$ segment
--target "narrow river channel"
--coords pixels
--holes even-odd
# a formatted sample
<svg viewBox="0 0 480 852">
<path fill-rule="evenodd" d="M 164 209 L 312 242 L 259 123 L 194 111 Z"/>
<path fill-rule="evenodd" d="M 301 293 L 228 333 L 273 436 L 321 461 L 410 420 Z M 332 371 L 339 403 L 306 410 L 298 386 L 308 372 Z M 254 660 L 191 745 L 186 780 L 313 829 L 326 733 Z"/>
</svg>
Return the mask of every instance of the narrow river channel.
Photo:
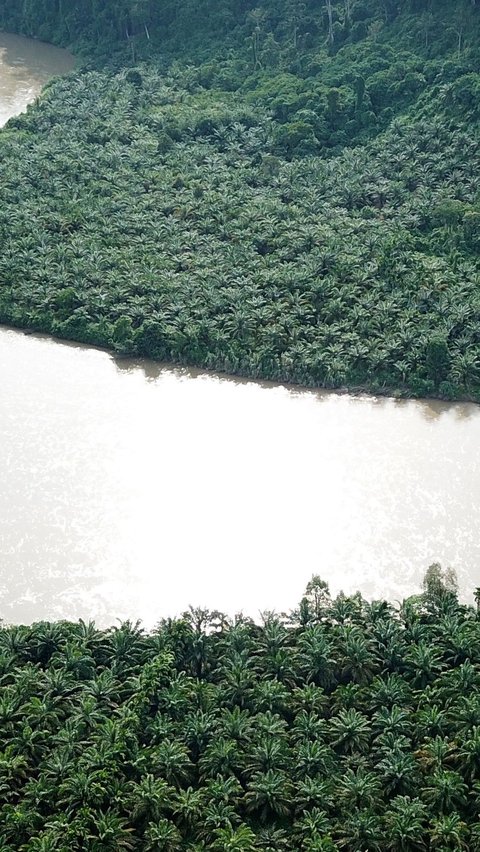
<svg viewBox="0 0 480 852">
<path fill-rule="evenodd" d="M 480 406 L 429 401 L 400 401 L 315 392 L 232 379 L 145 362 L 117 361 L 104 352 L 1 328 L 0 333 L 0 617 L 10 622 L 55 618 L 94 618 L 103 626 L 121 617 L 140 618 L 150 627 L 160 617 L 179 613 L 191 603 L 257 615 L 263 609 L 294 607 L 312 573 L 319 573 L 333 589 L 396 600 L 419 590 L 423 572 L 433 560 L 457 569 L 462 597 L 471 601 L 474 587 L 480 585 Z M 52 74 L 66 72 L 73 62 L 69 54 L 39 43 L 0 34 L 0 123 L 26 106 Z"/>
</svg>

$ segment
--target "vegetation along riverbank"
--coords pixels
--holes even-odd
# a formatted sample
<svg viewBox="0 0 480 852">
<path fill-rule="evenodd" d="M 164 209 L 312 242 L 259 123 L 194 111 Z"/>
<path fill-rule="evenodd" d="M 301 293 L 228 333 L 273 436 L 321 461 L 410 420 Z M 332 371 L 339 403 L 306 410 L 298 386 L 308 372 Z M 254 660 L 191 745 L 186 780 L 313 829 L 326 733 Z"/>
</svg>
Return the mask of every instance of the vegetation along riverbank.
<svg viewBox="0 0 480 852">
<path fill-rule="evenodd" d="M 328 387 L 356 386 L 421 395 L 480 398 L 478 252 L 480 238 L 478 108 L 480 87 L 479 7 L 470 0 L 331 0 L 323 4 L 286 0 L 203 2 L 107 2 L 35 3 L 11 0 L 0 7 L 0 27 L 73 47 L 84 63 L 76 72 L 50 84 L 39 102 L 9 122 L 0 135 L 0 321 L 135 354 L 257 377 Z"/>
<path fill-rule="evenodd" d="M 406 600 L 398 609 L 383 601 L 367 602 L 359 596 L 330 598 L 325 582 L 313 577 L 298 608 L 287 616 L 265 613 L 261 626 L 239 616 L 231 621 L 220 613 L 192 608 L 180 618 L 161 622 L 150 635 L 129 622 L 102 632 L 92 624 L 60 622 L 0 628 L 0 841 L 3 852 L 27 850 L 46 852 L 118 852 L 122 850 L 248 852 L 255 850 L 313 852 L 399 850 L 479 850 L 480 846 L 480 626 L 478 609 L 458 603 L 453 574 L 434 564 L 426 574 L 423 594 Z"/>
</svg>

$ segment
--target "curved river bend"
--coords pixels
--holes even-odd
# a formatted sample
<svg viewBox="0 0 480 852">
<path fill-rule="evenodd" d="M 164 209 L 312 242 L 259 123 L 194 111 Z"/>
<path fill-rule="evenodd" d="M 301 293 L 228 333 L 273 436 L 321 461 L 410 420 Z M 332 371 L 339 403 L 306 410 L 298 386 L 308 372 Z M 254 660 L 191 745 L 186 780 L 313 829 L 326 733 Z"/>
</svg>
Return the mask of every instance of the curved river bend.
<svg viewBox="0 0 480 852">
<path fill-rule="evenodd" d="M 417 591 L 425 569 L 433 560 L 457 568 L 462 595 L 471 600 L 472 589 L 480 584 L 480 410 L 479 406 L 354 397 L 241 381 L 143 362 L 117 361 L 104 352 L 5 329 L 0 330 L 0 550 L 1 617 L 8 621 L 31 621 L 44 618 L 94 618 L 103 625 L 122 617 L 142 618 L 149 627 L 161 616 L 177 614 L 191 603 L 257 615 L 259 610 L 295 606 L 312 572 L 320 573 L 332 588 L 397 599 Z M 51 74 L 67 71 L 73 62 L 69 54 L 39 43 L 0 34 L 0 121 L 24 108 Z"/>
<path fill-rule="evenodd" d="M 40 93 L 43 87 L 53 76 L 67 73 L 74 67 L 74 59 L 68 51 L 38 41 L 0 32 L 0 128 L 11 117 L 23 111 Z"/>
</svg>

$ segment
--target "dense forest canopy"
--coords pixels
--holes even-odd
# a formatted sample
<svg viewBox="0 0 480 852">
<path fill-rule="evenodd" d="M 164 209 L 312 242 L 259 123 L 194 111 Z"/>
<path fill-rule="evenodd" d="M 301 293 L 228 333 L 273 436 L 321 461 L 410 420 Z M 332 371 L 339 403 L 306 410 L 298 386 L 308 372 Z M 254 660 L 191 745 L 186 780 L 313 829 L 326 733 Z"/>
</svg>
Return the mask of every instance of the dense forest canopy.
<svg viewBox="0 0 480 852">
<path fill-rule="evenodd" d="M 268 0 L 258 3 L 206 0 L 113 2 L 94 0 L 5 0 L 0 5 L 0 26 L 74 47 L 85 61 L 70 77 L 51 83 L 43 98 L 24 115 L 10 121 L 0 136 L 0 320 L 118 350 L 247 375 L 328 387 L 365 387 L 371 391 L 480 398 L 479 198 L 480 10 L 472 0 Z"/>
<path fill-rule="evenodd" d="M 409 0 L 268 0 L 175 0 L 45 0 L 4 0 L 0 21 L 3 27 L 17 30 L 32 36 L 74 44 L 85 38 L 89 43 L 121 41 L 138 34 L 154 39 L 155 45 L 164 44 L 170 39 L 185 46 L 185 40 L 201 37 L 207 51 L 213 34 L 228 38 L 237 29 L 265 29 L 281 41 L 293 36 L 297 39 L 303 34 L 308 35 L 307 48 L 317 42 L 319 34 L 326 34 L 328 41 L 342 43 L 353 35 L 354 40 L 366 35 L 368 24 L 390 23 L 400 16 L 407 14 L 430 15 L 449 7 L 460 26 L 465 15 L 465 6 L 477 7 L 478 0 Z"/>
<path fill-rule="evenodd" d="M 265 612 L 261 626 L 239 615 L 232 621 L 220 613 L 193 608 L 181 618 L 162 621 L 151 635 L 129 622 L 102 633 L 93 624 L 45 623 L 0 629 L 0 843 L 3 852 L 116 852 L 139 849 L 148 852 L 290 852 L 454 850 L 480 850 L 480 623 L 478 611 L 457 601 L 454 575 L 434 564 L 427 572 L 424 592 L 395 609 L 383 601 L 366 602 L 360 595 L 331 599 L 326 584 L 314 576 L 298 608 L 286 617 Z"/>
</svg>

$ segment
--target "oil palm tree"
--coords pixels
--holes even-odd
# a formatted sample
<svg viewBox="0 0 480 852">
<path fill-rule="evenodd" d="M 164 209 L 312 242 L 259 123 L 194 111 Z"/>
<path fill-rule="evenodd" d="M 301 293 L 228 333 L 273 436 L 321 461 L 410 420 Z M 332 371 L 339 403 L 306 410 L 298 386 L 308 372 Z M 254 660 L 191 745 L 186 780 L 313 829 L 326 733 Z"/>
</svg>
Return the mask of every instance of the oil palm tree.
<svg viewBox="0 0 480 852">
<path fill-rule="evenodd" d="M 189 787 L 186 789 L 181 789 L 177 793 L 173 809 L 176 824 L 182 828 L 187 832 L 195 831 L 200 822 L 203 821 L 205 801 L 204 791 Z"/>
<path fill-rule="evenodd" d="M 245 743 L 249 742 L 252 736 L 254 727 L 252 715 L 246 710 L 242 710 L 237 704 L 233 709 L 225 708 L 221 712 L 217 722 L 217 731 L 226 736 L 227 738 L 236 740 L 240 743 Z"/>
<path fill-rule="evenodd" d="M 398 852 L 409 852 L 426 848 L 426 834 L 425 829 L 428 812 L 426 807 L 419 799 L 406 796 L 396 796 L 390 803 L 389 808 L 385 815 L 386 839 L 386 848 Z"/>
<path fill-rule="evenodd" d="M 242 852 L 254 852 L 256 845 L 256 838 L 254 833 L 251 828 L 244 824 L 240 824 L 237 828 L 230 827 L 220 828 L 215 832 L 215 838 L 211 846 L 212 852 Z"/>
<path fill-rule="evenodd" d="M 347 768 L 342 778 L 336 785 L 336 795 L 343 811 L 348 814 L 354 809 L 358 809 L 374 807 L 382 797 L 382 790 L 379 779 L 374 773 L 367 771 L 361 766 L 354 770 Z"/>
<path fill-rule="evenodd" d="M 441 710 L 439 706 L 435 704 L 432 705 L 428 704 L 424 709 L 420 709 L 417 715 L 417 727 L 418 735 L 431 738 L 438 736 L 445 735 L 449 727 L 447 713 L 443 710 Z"/>
<path fill-rule="evenodd" d="M 378 665 L 375 659 L 374 650 L 372 643 L 367 642 L 363 634 L 354 628 L 347 628 L 342 638 L 343 652 L 341 675 L 343 679 L 351 679 L 362 685 L 369 683 L 376 672 Z"/>
<path fill-rule="evenodd" d="M 244 764 L 244 755 L 236 741 L 220 736 L 209 744 L 200 758 L 198 765 L 201 777 L 205 779 L 219 777 L 226 779 L 230 776 L 236 776 L 242 771 Z"/>
<path fill-rule="evenodd" d="M 404 708 L 410 704 L 412 694 L 411 689 L 402 676 L 396 672 L 394 672 L 382 677 L 375 677 L 370 686 L 369 693 L 371 697 L 370 702 L 372 709 L 387 708 L 391 708 L 395 705 Z"/>
<path fill-rule="evenodd" d="M 216 729 L 216 719 L 213 713 L 206 713 L 202 710 L 198 710 L 191 713 L 187 716 L 184 734 L 185 740 L 190 749 L 191 756 L 194 762 L 197 762 L 199 756 L 205 749 L 213 737 Z"/>
<path fill-rule="evenodd" d="M 381 734 L 390 733 L 396 736 L 411 736 L 412 732 L 412 723 L 411 714 L 407 712 L 394 703 L 391 709 L 381 708 L 372 716 L 372 728 L 374 733 Z"/>
<path fill-rule="evenodd" d="M 372 852 L 381 852 L 383 844 L 383 833 L 381 824 L 379 819 L 371 809 L 354 810 L 337 829 L 336 833 L 336 839 L 340 848 L 345 848 L 354 852 L 360 852 L 367 849 Z"/>
<path fill-rule="evenodd" d="M 136 844 L 136 840 L 132 836 L 133 828 L 128 825 L 128 821 L 117 813 L 114 809 L 110 808 L 103 813 L 97 815 L 91 832 L 86 839 L 90 841 L 92 849 L 105 850 L 105 852 L 126 852 L 135 848 Z"/>
<path fill-rule="evenodd" d="M 285 829 L 274 826 L 268 826 L 264 827 L 260 827 L 256 833 L 256 848 L 263 850 L 263 852 L 285 852 L 289 849 L 290 839 L 289 835 Z"/>
<path fill-rule="evenodd" d="M 190 759 L 186 746 L 178 740 L 172 740 L 166 739 L 158 745 L 152 755 L 152 768 L 169 784 L 173 786 L 180 786 L 191 778 L 193 771 L 193 765 Z"/>
<path fill-rule="evenodd" d="M 322 810 L 330 811 L 335 807 L 334 790 L 334 783 L 337 773 L 337 767 L 334 767 L 330 773 L 325 778 L 309 777 L 296 781 L 294 802 L 295 806 L 295 813 L 300 814 L 317 806 Z"/>
<path fill-rule="evenodd" d="M 248 783 L 245 798 L 245 802 L 247 810 L 257 815 L 261 822 L 265 822 L 273 816 L 286 817 L 290 814 L 292 798 L 292 786 L 288 776 L 282 771 L 268 770 L 263 773 L 256 773 Z"/>
<path fill-rule="evenodd" d="M 307 740 L 298 742 L 295 751 L 294 776 L 299 779 L 315 778 L 319 775 L 327 775 L 335 763 L 335 754 L 329 745 L 318 740 L 312 741 Z"/>
<path fill-rule="evenodd" d="M 308 682 L 326 688 L 330 686 L 334 678 L 334 663 L 331 646 L 326 636 L 323 628 L 319 625 L 314 625 L 306 627 L 299 639 L 299 661 L 302 673 Z"/>
<path fill-rule="evenodd" d="M 367 750 L 371 736 L 371 728 L 368 719 L 361 713 L 354 709 L 340 711 L 338 715 L 332 718 L 329 723 L 330 733 L 332 745 L 341 751 L 346 753 L 356 751 L 363 752 Z"/>
<path fill-rule="evenodd" d="M 423 798 L 435 811 L 441 814 L 451 814 L 457 807 L 461 808 L 465 806 L 467 801 L 468 788 L 459 774 L 450 770 L 440 769 L 436 769 L 424 788 L 423 793 Z"/>
<path fill-rule="evenodd" d="M 221 829 L 229 830 L 239 825 L 242 820 L 234 806 L 223 801 L 210 801 L 205 804 L 202 814 L 202 819 L 197 827 L 196 834 L 201 840 L 207 844 L 211 844 L 216 836 L 217 831 Z"/>
<path fill-rule="evenodd" d="M 146 852 L 180 852 L 183 846 L 181 834 L 174 824 L 165 817 L 155 822 L 149 824 L 145 832 L 145 848 Z"/>
<path fill-rule="evenodd" d="M 310 739 L 311 740 L 324 736 L 327 730 L 327 724 L 325 720 L 314 711 L 307 712 L 304 708 L 295 715 L 291 731 L 291 735 L 294 740 Z"/>
<path fill-rule="evenodd" d="M 297 837 L 302 849 L 309 848 L 312 841 L 324 837 L 330 833 L 332 829 L 332 823 L 326 813 L 318 808 L 314 808 L 294 823 L 293 830 L 294 836 Z"/>
<path fill-rule="evenodd" d="M 268 736 L 263 736 L 254 744 L 252 744 L 248 750 L 248 755 L 245 759 L 244 772 L 246 777 L 250 777 L 258 773 L 264 773 L 270 770 L 283 770 L 287 768 L 290 762 L 289 754 L 285 745 L 282 741 Z"/>
<path fill-rule="evenodd" d="M 471 782 L 480 779 L 480 727 L 475 726 L 462 742 L 458 751 L 457 759 L 459 768 L 465 780 Z"/>
<path fill-rule="evenodd" d="M 381 779 L 384 790 L 391 796 L 405 796 L 412 795 L 418 788 L 420 781 L 420 776 L 418 766 L 412 754 L 407 751 L 400 750 L 398 746 L 384 751 L 381 759 L 377 764 L 377 770 Z"/>
<path fill-rule="evenodd" d="M 446 737 L 437 736 L 427 740 L 417 752 L 416 756 L 421 766 L 430 770 L 446 768 L 453 763 L 455 755 L 455 744 Z"/>
<path fill-rule="evenodd" d="M 290 694 L 285 685 L 276 679 L 270 679 L 260 680 L 252 694 L 251 706 L 255 713 L 268 711 L 272 713 L 278 713 L 281 715 L 285 715 L 289 706 Z"/>
<path fill-rule="evenodd" d="M 231 706 L 237 704 L 241 707 L 248 706 L 253 687 L 256 681 L 256 676 L 253 670 L 253 665 L 251 661 L 247 660 L 242 656 L 235 654 L 236 655 L 226 659 L 223 666 L 222 679 L 224 683 L 224 700 Z"/>
<path fill-rule="evenodd" d="M 432 819 L 429 834 L 432 849 L 447 850 L 465 850 L 469 848 L 467 841 L 467 828 L 465 824 L 458 813 L 453 812 L 449 814 Z"/>
<path fill-rule="evenodd" d="M 422 641 L 417 645 L 412 647 L 407 654 L 406 659 L 411 680 L 413 686 L 423 688 L 435 678 L 442 670 L 445 666 L 439 653 L 435 651 L 434 647 L 428 645 Z"/>
<path fill-rule="evenodd" d="M 172 813 L 176 799 L 175 789 L 162 779 L 155 778 L 152 774 L 147 773 L 137 782 L 130 782 L 128 793 L 129 813 L 134 824 L 145 828 L 150 823 L 154 823 Z"/>
</svg>

